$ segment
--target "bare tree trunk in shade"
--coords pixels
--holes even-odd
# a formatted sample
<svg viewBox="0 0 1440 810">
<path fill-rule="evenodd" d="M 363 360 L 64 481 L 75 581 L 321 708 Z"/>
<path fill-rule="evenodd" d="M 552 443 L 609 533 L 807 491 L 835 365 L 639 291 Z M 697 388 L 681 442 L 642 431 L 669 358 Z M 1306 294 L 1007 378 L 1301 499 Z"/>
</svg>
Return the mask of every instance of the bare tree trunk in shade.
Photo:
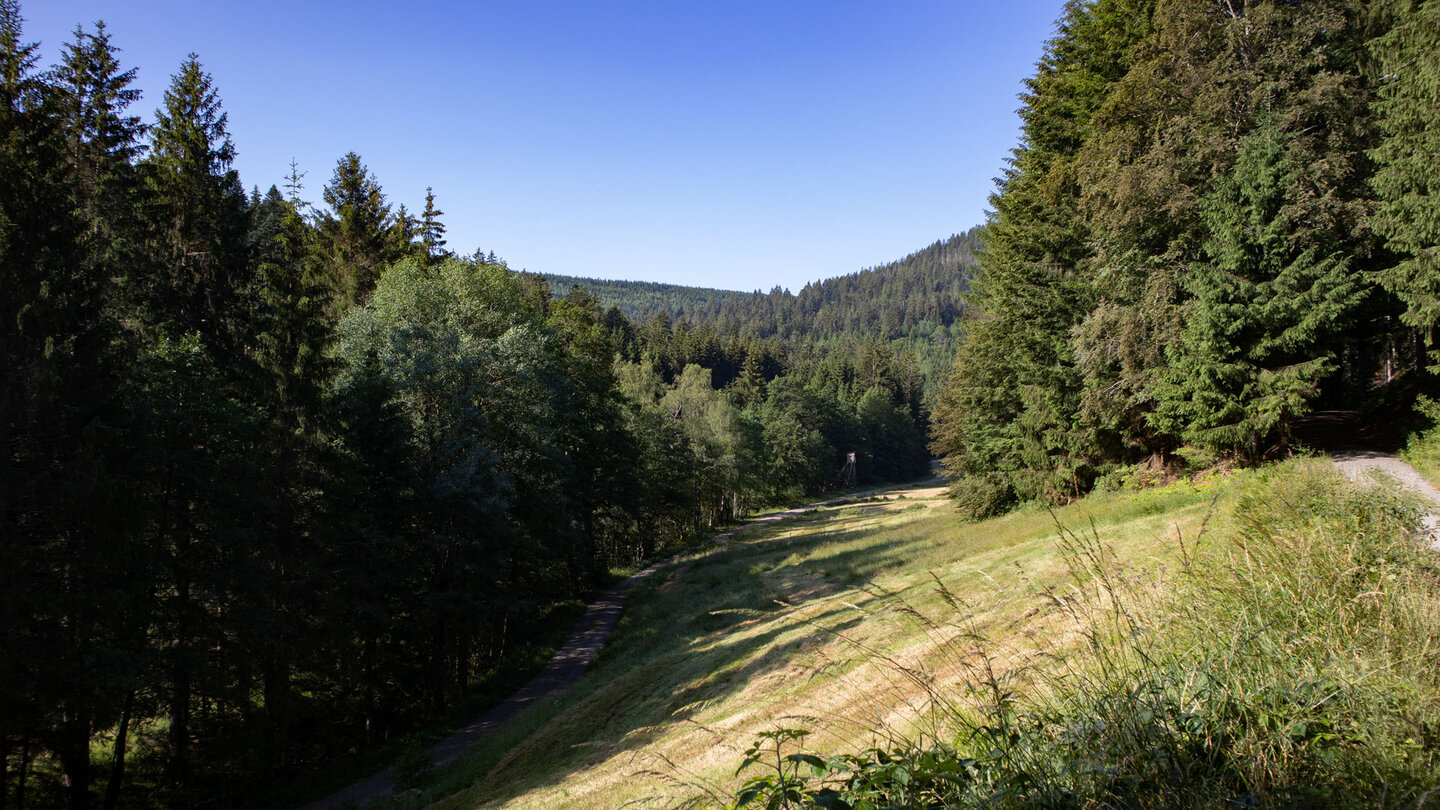
<svg viewBox="0 0 1440 810">
<path fill-rule="evenodd" d="M 113 810 L 117 807 L 124 778 L 126 753 L 129 727 L 134 699 L 134 691 L 126 695 L 114 745 L 113 760 L 103 806 L 104 810 Z"/>
</svg>

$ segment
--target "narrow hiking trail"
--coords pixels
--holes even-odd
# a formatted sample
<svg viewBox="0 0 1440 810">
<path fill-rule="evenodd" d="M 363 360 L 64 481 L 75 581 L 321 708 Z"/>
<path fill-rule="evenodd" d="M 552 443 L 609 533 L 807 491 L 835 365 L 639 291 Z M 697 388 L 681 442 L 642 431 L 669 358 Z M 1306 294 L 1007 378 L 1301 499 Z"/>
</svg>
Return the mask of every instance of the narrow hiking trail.
<svg viewBox="0 0 1440 810">
<path fill-rule="evenodd" d="M 1411 466 L 1390 450 L 1399 447 L 1404 440 L 1403 433 L 1383 420 L 1365 420 L 1358 410 L 1327 410 L 1314 413 L 1295 424 L 1295 436 L 1303 444 L 1327 454 L 1335 466 L 1352 481 L 1363 482 L 1377 473 L 1392 479 L 1403 489 L 1418 495 L 1431 505 L 1431 510 L 1421 518 L 1432 549 L 1440 552 L 1440 490 L 1430 484 Z"/>
<path fill-rule="evenodd" d="M 1431 510 L 1422 517 L 1422 523 L 1429 537 L 1429 547 L 1440 552 L 1440 491 L 1423 478 L 1413 467 L 1394 454 L 1373 450 L 1357 450 L 1351 449 L 1330 453 L 1331 460 L 1340 471 L 1353 481 L 1363 482 L 1374 474 L 1379 473 L 1396 481 L 1402 489 L 1419 495 L 1430 504 Z"/>
<path fill-rule="evenodd" d="M 565 643 L 540 672 L 516 693 L 473 722 L 427 749 L 432 766 L 440 766 L 449 763 L 525 708 L 558 693 L 579 679 L 612 630 L 621 612 L 625 596 L 638 582 L 656 571 L 662 563 L 657 563 L 620 582 L 588 606 Z M 326 810 L 350 803 L 359 807 L 394 794 L 394 768 L 388 768 L 307 806 L 302 810 Z"/>
<path fill-rule="evenodd" d="M 473 722 L 427 749 L 432 765 L 437 767 L 451 762 L 527 707 L 558 694 L 578 680 L 584 673 L 589 663 L 604 645 L 620 616 L 626 595 L 637 584 L 674 559 L 670 558 L 652 564 L 616 585 L 590 604 L 563 646 L 526 686 Z M 306 806 L 301 810 L 328 810 L 345 805 L 360 807 L 395 794 L 394 769 L 388 768 Z M 743 530 L 780 521 L 821 507 L 896 489 L 910 489 L 932 483 L 935 478 L 908 484 L 894 484 L 819 501 L 752 519 L 713 537 L 710 542 L 724 542 Z"/>
</svg>

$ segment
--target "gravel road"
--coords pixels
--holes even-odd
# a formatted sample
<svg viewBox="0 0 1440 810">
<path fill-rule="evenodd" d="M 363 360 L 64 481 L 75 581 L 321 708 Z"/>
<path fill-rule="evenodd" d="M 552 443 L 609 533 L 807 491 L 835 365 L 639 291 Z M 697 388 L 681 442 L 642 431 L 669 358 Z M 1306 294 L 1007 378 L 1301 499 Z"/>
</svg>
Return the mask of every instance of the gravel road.
<svg viewBox="0 0 1440 810">
<path fill-rule="evenodd" d="M 1346 450 L 1331 454 L 1332 462 L 1351 480 L 1363 481 L 1378 474 L 1394 480 L 1404 489 L 1415 493 L 1427 500 L 1434 510 L 1424 516 L 1423 524 L 1429 535 L 1429 546 L 1440 552 L 1440 491 L 1428 483 L 1414 468 L 1393 454 L 1370 450 Z"/>
</svg>

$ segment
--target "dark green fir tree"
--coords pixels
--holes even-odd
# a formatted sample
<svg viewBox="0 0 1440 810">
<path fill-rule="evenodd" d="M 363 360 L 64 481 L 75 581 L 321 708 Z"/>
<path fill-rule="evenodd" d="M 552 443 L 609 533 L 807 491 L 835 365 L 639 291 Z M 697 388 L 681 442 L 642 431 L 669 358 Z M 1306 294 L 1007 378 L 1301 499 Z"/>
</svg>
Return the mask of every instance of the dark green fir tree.
<svg viewBox="0 0 1440 810">
<path fill-rule="evenodd" d="M 365 302 L 374 288 L 383 267 L 397 257 L 394 232 L 399 224 L 379 184 L 355 152 L 350 152 L 339 160 L 330 181 L 323 190 L 322 197 L 329 210 L 321 214 L 318 223 L 320 235 L 319 246 L 322 259 L 343 304 L 347 306 Z"/>
<path fill-rule="evenodd" d="M 247 285 L 245 238 L 248 221 L 245 196 L 233 164 L 235 149 L 228 132 L 228 121 L 212 79 L 192 52 L 172 79 L 152 132 L 152 149 L 145 166 L 150 187 L 155 246 L 152 274 L 142 286 L 143 321 L 154 330 L 177 336 L 195 332 L 217 359 L 237 356 L 244 328 L 239 303 Z"/>
<path fill-rule="evenodd" d="M 1383 73 L 1374 110 L 1384 139 L 1372 153 L 1378 167 L 1372 181 L 1378 200 L 1372 223 L 1398 259 L 1380 274 L 1382 285 L 1394 292 L 1405 306 L 1402 322 L 1420 331 L 1430 354 L 1431 370 L 1440 369 L 1440 336 L 1435 333 L 1440 320 L 1440 176 L 1436 170 L 1436 156 L 1440 154 L 1440 4 L 1431 0 L 1397 0 L 1384 4 L 1392 27 L 1372 44 Z"/>
</svg>

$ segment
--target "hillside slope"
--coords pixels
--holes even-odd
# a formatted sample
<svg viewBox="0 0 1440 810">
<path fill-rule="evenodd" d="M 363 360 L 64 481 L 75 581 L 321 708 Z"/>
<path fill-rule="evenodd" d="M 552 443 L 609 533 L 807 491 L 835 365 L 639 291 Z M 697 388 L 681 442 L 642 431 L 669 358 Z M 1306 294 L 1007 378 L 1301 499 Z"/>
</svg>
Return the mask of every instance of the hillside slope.
<svg viewBox="0 0 1440 810">
<path fill-rule="evenodd" d="M 950 367 L 963 334 L 961 320 L 980 245 L 978 228 L 935 243 L 891 264 L 808 284 L 798 294 L 778 288 L 766 293 L 748 293 L 645 282 L 612 281 L 563 276 L 540 276 L 552 294 L 563 298 L 579 286 L 605 311 L 607 323 L 633 322 L 636 328 L 618 341 L 625 345 L 640 337 L 639 353 L 661 358 L 668 378 L 689 361 L 714 370 L 716 381 L 733 381 L 747 357 L 755 355 L 766 380 L 785 370 L 803 369 L 806 377 L 815 378 L 816 366 L 828 359 L 850 364 L 852 377 L 856 369 L 895 364 L 916 390 L 910 398 L 930 402 Z M 911 385 L 907 382 L 890 386 L 898 390 Z"/>
<path fill-rule="evenodd" d="M 735 773 L 754 743 L 773 749 L 775 729 L 805 730 L 804 738 L 778 738 L 786 754 L 804 749 L 832 755 L 967 739 L 1003 692 L 1019 736 L 988 778 L 1001 779 L 1014 766 L 1091 793 L 1114 788 L 1074 780 L 1076 761 L 1056 746 L 1089 744 L 1097 768 L 1150 767 L 1165 756 L 1192 756 L 1209 789 L 1234 797 L 1238 785 L 1277 796 L 1297 785 L 1413 801 L 1440 760 L 1440 740 L 1406 731 L 1440 720 L 1434 652 L 1440 640 L 1434 559 L 1417 554 L 1404 504 L 1386 491 L 1351 487 L 1324 465 L 1310 462 L 1134 493 L 1102 495 L 1052 513 L 1028 510 L 982 523 L 961 525 L 939 491 L 895 490 L 890 495 L 822 509 L 687 556 L 636 589 L 612 641 L 589 674 L 564 698 L 535 708 L 405 806 L 464 808 L 618 807 L 630 802 L 729 804 L 745 778 L 764 773 L 763 765 Z M 1146 720 L 1125 711 L 1184 711 L 1135 692 L 1179 677 L 1214 714 Z M 1102 738 L 1054 736 L 1035 723 L 1095 723 L 1078 714 L 1093 708 L 1133 739 L 1104 738 L 1106 724 L 1090 725 Z M 1204 736 L 1207 754 L 1161 734 L 1173 721 Z M 1230 598 L 1260 612 L 1219 620 Z M 1336 692 L 1327 702 L 1313 700 L 1316 676 Z M 1082 682 L 1091 705 L 1066 695 Z M 1247 719 L 1263 709 L 1274 721 L 1260 726 Z M 826 784 L 841 786 L 844 774 L 832 771 Z M 1171 648 L 1185 654 L 1167 664 Z"/>
<path fill-rule="evenodd" d="M 621 281 L 543 274 L 555 295 L 564 296 L 576 285 L 586 288 L 604 308 L 614 306 L 632 320 L 641 321 L 658 314 L 697 325 L 706 324 L 752 337 L 776 337 L 822 341 L 848 337 L 878 336 L 887 341 L 912 335 L 918 328 L 931 337 L 940 329 L 949 329 L 963 312 L 962 296 L 967 292 L 980 246 L 977 228 L 954 235 L 889 264 L 808 284 L 796 294 L 778 287 L 768 292 L 742 292 L 637 281 Z"/>
</svg>

